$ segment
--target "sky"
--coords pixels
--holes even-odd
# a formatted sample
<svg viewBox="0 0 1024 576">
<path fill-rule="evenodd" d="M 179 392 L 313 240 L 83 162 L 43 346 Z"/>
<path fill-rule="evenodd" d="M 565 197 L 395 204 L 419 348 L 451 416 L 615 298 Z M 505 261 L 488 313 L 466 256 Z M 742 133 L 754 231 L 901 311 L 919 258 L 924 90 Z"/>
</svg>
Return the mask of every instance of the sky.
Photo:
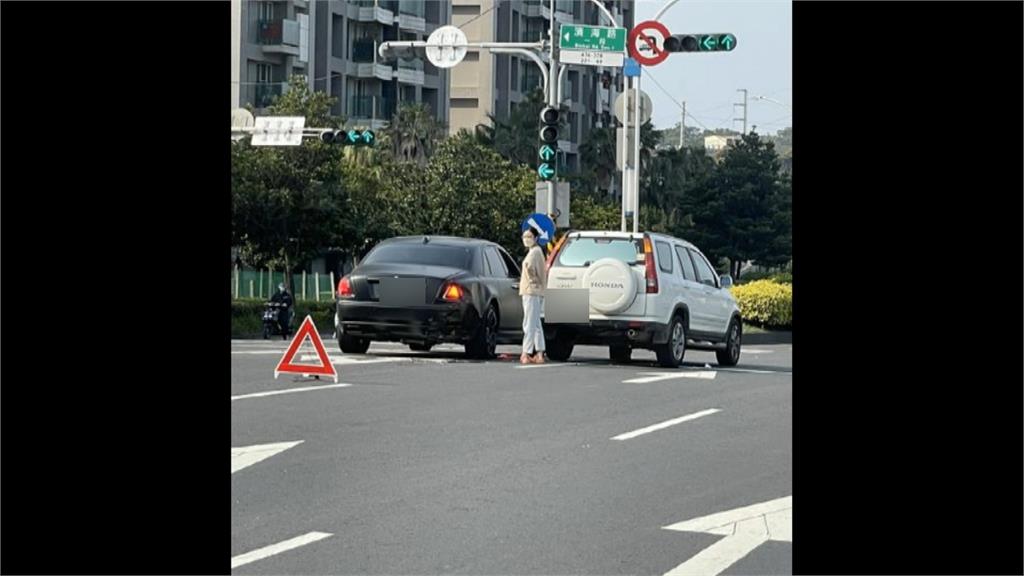
<svg viewBox="0 0 1024 576">
<path fill-rule="evenodd" d="M 653 105 L 653 124 L 658 129 L 670 128 L 679 122 L 681 108 L 656 85 L 655 80 L 678 101 L 686 101 L 688 126 L 741 129 L 742 122 L 732 122 L 731 117 L 742 117 L 742 107 L 731 104 L 742 102 L 743 96 L 737 89 L 748 88 L 748 130 L 755 124 L 759 133 L 769 134 L 791 125 L 791 110 L 772 102 L 753 99 L 755 95 L 766 96 L 792 107 L 792 7 L 789 1 L 764 0 L 760 1 L 708 1 L 678 0 L 660 19 L 672 33 L 733 33 L 737 39 L 736 48 L 730 52 L 708 53 L 675 53 L 656 66 L 643 68 L 640 89 L 651 97 Z M 649 19 L 665 4 L 666 0 L 637 0 L 636 24 Z"/>
</svg>

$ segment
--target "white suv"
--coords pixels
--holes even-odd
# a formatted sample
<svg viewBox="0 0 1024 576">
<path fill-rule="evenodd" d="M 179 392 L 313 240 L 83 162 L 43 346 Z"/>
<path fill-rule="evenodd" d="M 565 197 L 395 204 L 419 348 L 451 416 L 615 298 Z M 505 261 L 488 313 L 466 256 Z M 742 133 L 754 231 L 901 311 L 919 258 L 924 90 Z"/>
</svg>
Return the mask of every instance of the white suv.
<svg viewBox="0 0 1024 576">
<path fill-rule="evenodd" d="M 718 365 L 733 366 L 739 361 L 742 332 L 742 322 L 737 302 L 727 289 L 733 283 L 728 275 L 719 278 L 705 256 L 693 245 L 683 240 L 662 234 L 592 231 L 570 232 L 549 259 L 548 289 L 571 288 L 589 290 L 589 324 L 550 324 L 546 326 L 549 337 L 546 353 L 555 360 L 568 360 L 575 344 L 609 345 L 611 360 L 628 363 L 633 347 L 655 350 L 660 366 L 679 367 L 686 348 L 716 351 Z"/>
</svg>

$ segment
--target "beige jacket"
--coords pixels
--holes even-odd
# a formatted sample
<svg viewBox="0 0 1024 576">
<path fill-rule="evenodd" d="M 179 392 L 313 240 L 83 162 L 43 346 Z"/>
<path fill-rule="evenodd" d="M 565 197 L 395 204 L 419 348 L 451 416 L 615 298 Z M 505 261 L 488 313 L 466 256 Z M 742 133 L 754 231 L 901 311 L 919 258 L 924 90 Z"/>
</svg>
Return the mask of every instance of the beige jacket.
<svg viewBox="0 0 1024 576">
<path fill-rule="evenodd" d="M 529 251 L 522 264 L 522 268 L 519 292 L 520 295 L 530 295 L 543 296 L 547 281 L 547 273 L 545 261 L 542 250 L 539 246 L 534 246 Z"/>
</svg>

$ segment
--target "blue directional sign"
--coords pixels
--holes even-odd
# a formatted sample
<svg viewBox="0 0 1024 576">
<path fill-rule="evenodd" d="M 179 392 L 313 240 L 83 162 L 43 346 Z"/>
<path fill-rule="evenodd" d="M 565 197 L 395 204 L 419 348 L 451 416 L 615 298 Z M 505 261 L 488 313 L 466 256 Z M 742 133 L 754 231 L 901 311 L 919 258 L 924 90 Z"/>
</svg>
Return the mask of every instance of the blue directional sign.
<svg viewBox="0 0 1024 576">
<path fill-rule="evenodd" d="M 545 162 L 540 165 L 537 170 L 539 177 L 545 180 L 548 180 L 554 176 L 555 172 L 554 167 Z"/>
<path fill-rule="evenodd" d="M 639 77 L 641 74 L 641 66 L 639 62 L 635 59 L 631 58 L 626 58 L 624 63 L 623 72 L 626 77 Z"/>
<path fill-rule="evenodd" d="M 537 243 L 546 244 L 550 242 L 554 239 L 556 228 L 554 223 L 547 215 L 540 213 L 533 213 L 522 222 L 521 229 L 523 232 L 532 227 L 540 231 L 540 236 Z"/>
</svg>

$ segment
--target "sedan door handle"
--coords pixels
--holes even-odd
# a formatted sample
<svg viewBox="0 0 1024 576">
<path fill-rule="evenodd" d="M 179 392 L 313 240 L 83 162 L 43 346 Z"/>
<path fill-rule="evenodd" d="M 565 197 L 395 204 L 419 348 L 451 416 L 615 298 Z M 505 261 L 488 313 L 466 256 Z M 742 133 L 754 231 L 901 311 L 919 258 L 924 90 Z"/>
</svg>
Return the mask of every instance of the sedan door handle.
<svg viewBox="0 0 1024 576">
<path fill-rule="evenodd" d="M 513 283 L 512 286 L 513 289 L 519 289 L 520 285 L 517 281 L 516 283 Z"/>
</svg>

